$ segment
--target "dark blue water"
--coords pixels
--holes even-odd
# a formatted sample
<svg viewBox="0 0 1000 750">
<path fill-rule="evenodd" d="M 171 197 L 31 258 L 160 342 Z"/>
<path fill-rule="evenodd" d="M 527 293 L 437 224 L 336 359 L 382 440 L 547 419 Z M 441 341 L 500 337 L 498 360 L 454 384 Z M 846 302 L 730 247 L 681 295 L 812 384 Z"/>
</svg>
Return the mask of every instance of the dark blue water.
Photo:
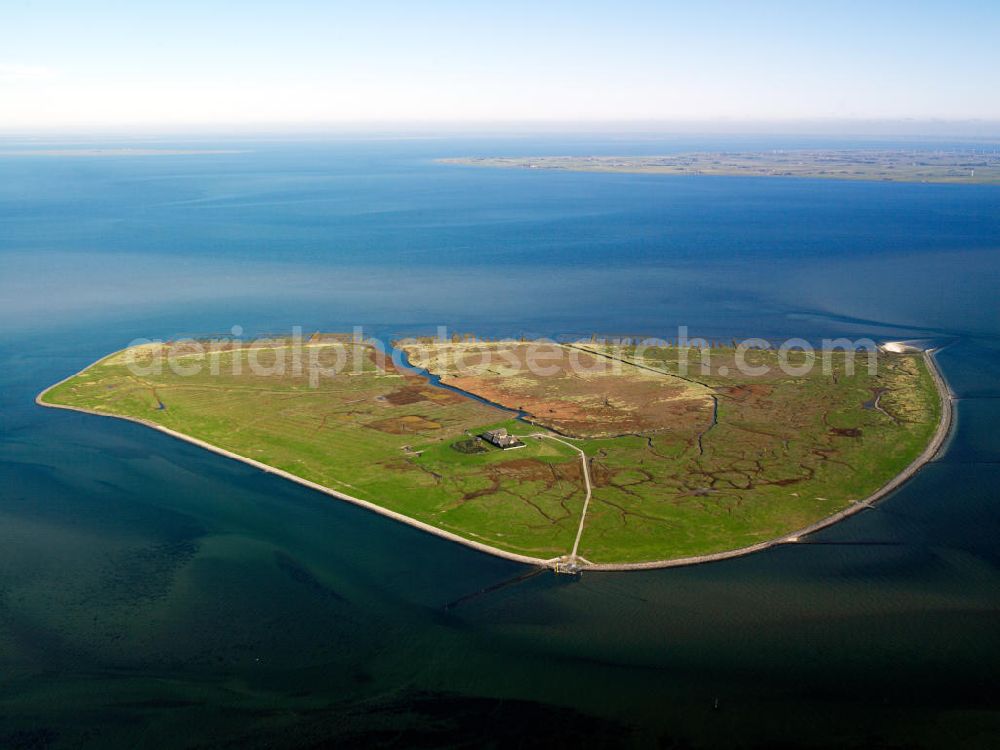
<svg viewBox="0 0 1000 750">
<path fill-rule="evenodd" d="M 492 741 L 495 746 L 632 745 L 655 747 L 991 747 L 1000 731 L 996 678 L 1000 660 L 1000 326 L 1000 189 L 994 187 L 497 171 L 436 165 L 434 157 L 494 153 L 659 153 L 696 148 L 789 146 L 786 140 L 704 141 L 454 138 L 309 142 L 197 141 L 184 146 L 239 149 L 237 154 L 112 158 L 5 157 L 0 166 L 0 747 L 210 747 L 294 747 L 322 745 L 448 746 Z M 252 333 L 364 329 L 381 337 L 434 333 L 437 325 L 489 335 L 676 335 L 679 324 L 702 336 L 925 338 L 954 343 L 939 360 L 959 399 L 957 430 L 945 454 L 884 503 L 802 543 L 724 563 L 644 573 L 522 577 L 526 569 L 439 540 L 133 425 L 35 407 L 36 391 L 135 339 L 220 334 L 237 325 Z"/>
</svg>

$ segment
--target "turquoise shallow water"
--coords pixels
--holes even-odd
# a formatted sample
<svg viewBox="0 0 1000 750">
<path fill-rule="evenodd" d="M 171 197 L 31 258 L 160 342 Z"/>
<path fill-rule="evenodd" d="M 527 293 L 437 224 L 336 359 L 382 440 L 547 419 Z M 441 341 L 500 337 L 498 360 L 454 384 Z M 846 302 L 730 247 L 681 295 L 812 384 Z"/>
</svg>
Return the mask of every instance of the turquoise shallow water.
<svg viewBox="0 0 1000 750">
<path fill-rule="evenodd" d="M 1000 188 L 483 171 L 435 165 L 433 157 L 472 153 L 660 152 L 691 147 L 677 141 L 454 140 L 242 143 L 243 154 L 114 159 L 0 158 L 0 726 L 0 747 L 297 747 L 323 744 L 392 746 L 627 745 L 654 747 L 994 746 L 1000 728 L 994 679 L 1000 664 L 1000 448 L 994 427 L 1000 415 Z M 135 338 L 215 334 L 240 324 L 249 333 L 364 327 L 379 336 L 432 332 L 437 324 L 489 334 L 561 335 L 600 332 L 675 336 L 678 324 L 704 336 L 923 337 L 952 344 L 939 359 L 959 399 L 956 432 L 944 455 L 883 504 L 799 544 L 720 564 L 631 574 L 539 575 L 425 535 L 134 425 L 35 407 L 35 392 Z"/>
</svg>

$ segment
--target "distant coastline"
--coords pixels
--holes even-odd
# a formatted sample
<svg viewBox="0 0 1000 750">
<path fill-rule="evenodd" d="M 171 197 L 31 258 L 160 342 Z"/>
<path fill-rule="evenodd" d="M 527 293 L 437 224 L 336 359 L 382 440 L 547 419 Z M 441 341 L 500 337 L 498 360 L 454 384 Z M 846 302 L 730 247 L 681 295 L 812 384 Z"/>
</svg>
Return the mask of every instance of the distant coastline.
<svg viewBox="0 0 1000 750">
<path fill-rule="evenodd" d="M 828 179 L 836 180 L 963 184 L 1000 184 L 1000 151 L 980 149 L 930 151 L 841 149 L 833 150 L 773 150 L 754 152 L 696 152 L 658 156 L 548 156 L 526 157 L 467 157 L 439 159 L 442 164 L 495 168 L 551 170 L 582 172 L 717 176 Z"/>
</svg>

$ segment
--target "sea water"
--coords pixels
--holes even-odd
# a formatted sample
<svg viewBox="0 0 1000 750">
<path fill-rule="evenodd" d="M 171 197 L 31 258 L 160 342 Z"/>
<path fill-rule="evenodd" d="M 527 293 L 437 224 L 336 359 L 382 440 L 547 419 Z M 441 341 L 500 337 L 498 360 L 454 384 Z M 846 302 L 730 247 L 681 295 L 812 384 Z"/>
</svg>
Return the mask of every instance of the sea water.
<svg viewBox="0 0 1000 750">
<path fill-rule="evenodd" d="M 500 154 L 641 154 L 796 146 L 944 148 L 969 144 L 571 137 L 451 138 L 304 139 L 192 138 L 158 142 L 4 143 L 0 179 L 0 746 L 204 746 L 226 739 L 241 747 L 388 741 L 436 746 L 489 737 L 502 747 L 529 738 L 543 744 L 725 745 L 873 743 L 984 747 L 1000 726 L 994 689 L 1000 661 L 1000 439 L 1000 187 L 500 170 L 438 164 L 440 157 Z M 944 454 L 885 502 L 801 543 L 718 564 L 641 573 L 526 576 L 527 569 L 441 540 L 132 424 L 38 408 L 36 392 L 136 339 L 223 335 L 235 326 L 250 334 L 363 329 L 382 337 L 450 331 L 535 336 L 618 334 L 676 337 L 680 325 L 704 337 L 919 338 L 945 346 L 938 360 L 958 398 L 956 431 Z M 40 149 L 130 147 L 224 150 L 233 153 L 78 157 L 30 154 Z"/>
</svg>

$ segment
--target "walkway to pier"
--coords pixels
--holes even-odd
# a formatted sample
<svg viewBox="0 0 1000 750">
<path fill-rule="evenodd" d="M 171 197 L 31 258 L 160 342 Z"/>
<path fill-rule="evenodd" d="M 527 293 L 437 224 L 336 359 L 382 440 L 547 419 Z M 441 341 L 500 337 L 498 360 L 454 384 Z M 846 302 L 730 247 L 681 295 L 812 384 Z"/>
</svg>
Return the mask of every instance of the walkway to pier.
<svg viewBox="0 0 1000 750">
<path fill-rule="evenodd" d="M 576 572 L 580 562 L 590 564 L 586 559 L 578 557 L 578 550 L 584 528 L 585 521 L 592 495 L 592 488 L 587 457 L 584 451 L 567 440 L 547 433 L 532 433 L 526 437 L 553 440 L 567 446 L 578 453 L 581 458 L 581 463 L 586 493 L 580 520 L 573 546 L 570 555 L 560 559 L 560 565 L 565 565 L 568 572 Z"/>
</svg>

